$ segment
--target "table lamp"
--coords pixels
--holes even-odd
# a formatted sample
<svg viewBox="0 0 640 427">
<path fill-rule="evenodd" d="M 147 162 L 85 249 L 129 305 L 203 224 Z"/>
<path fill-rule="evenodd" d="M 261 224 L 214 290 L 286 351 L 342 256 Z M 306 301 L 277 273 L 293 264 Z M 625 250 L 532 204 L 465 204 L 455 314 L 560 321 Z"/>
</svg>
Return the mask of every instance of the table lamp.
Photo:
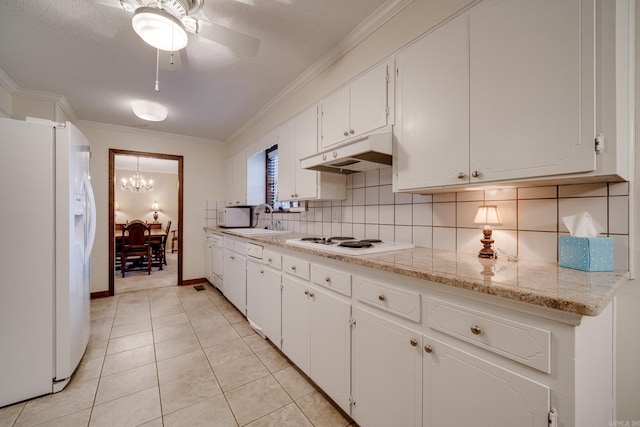
<svg viewBox="0 0 640 427">
<path fill-rule="evenodd" d="M 491 226 L 502 225 L 501 219 L 497 210 L 497 206 L 493 205 L 483 205 L 479 207 L 474 219 L 474 224 L 480 224 L 484 225 L 483 232 L 483 237 L 480 242 L 483 243 L 483 248 L 478 252 L 478 257 L 483 258 L 497 258 L 492 245 L 495 241 L 491 239 L 492 234 L 492 230 Z"/>
<path fill-rule="evenodd" d="M 159 204 L 157 201 L 154 201 L 153 205 L 152 203 L 152 210 L 154 211 L 153 218 L 154 219 L 153 223 L 156 224 L 158 223 L 157 218 L 158 220 L 158 216 Z"/>
</svg>

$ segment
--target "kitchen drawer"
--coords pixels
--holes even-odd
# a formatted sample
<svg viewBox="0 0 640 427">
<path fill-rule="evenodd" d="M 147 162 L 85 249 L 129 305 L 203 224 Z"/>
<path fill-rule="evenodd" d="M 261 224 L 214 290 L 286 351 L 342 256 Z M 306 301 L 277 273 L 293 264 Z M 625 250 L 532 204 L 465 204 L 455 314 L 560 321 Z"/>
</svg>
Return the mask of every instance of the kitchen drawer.
<svg viewBox="0 0 640 427">
<path fill-rule="evenodd" d="M 224 247 L 225 249 L 234 250 L 234 244 L 236 241 L 228 237 L 225 237 L 224 240 Z"/>
<path fill-rule="evenodd" d="M 430 328 L 471 343 L 485 349 L 539 370 L 546 373 L 550 373 L 550 331 L 510 319 L 500 317 L 447 301 L 434 298 L 427 298 L 427 323 Z"/>
<path fill-rule="evenodd" d="M 357 278 L 355 284 L 355 290 L 356 296 L 359 301 L 416 322 L 420 322 L 420 294 L 402 289 L 392 288 L 385 285 L 361 278 Z"/>
<path fill-rule="evenodd" d="M 287 256 L 283 256 L 283 270 L 288 273 L 292 275 L 308 281 L 310 277 L 310 262 Z"/>
<path fill-rule="evenodd" d="M 234 241 L 234 246 L 233 250 L 238 253 L 243 255 L 247 253 L 247 242 L 243 241 Z"/>
<path fill-rule="evenodd" d="M 263 250 L 263 262 L 267 265 L 275 269 L 280 270 L 282 269 L 282 255 L 278 253 L 268 250 Z"/>
<path fill-rule="evenodd" d="M 315 264 L 311 264 L 311 278 L 312 282 L 323 287 L 325 287 L 347 296 L 351 296 L 351 274 L 332 269 L 327 267 Z"/>
</svg>

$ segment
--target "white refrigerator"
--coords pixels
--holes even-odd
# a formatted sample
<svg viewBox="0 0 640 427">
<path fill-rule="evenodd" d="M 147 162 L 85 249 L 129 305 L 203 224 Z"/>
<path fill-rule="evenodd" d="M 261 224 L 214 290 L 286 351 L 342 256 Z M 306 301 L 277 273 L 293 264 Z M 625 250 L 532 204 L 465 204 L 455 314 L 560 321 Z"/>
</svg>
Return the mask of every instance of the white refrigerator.
<svg viewBox="0 0 640 427">
<path fill-rule="evenodd" d="M 0 224 L 2 228 L 0 246 L 0 407 L 34 397 L 62 390 L 67 384 L 85 352 L 90 332 L 90 257 L 95 235 L 95 203 L 89 175 L 90 146 L 83 134 L 70 123 L 58 123 L 37 119 L 22 121 L 0 118 Z"/>
</svg>

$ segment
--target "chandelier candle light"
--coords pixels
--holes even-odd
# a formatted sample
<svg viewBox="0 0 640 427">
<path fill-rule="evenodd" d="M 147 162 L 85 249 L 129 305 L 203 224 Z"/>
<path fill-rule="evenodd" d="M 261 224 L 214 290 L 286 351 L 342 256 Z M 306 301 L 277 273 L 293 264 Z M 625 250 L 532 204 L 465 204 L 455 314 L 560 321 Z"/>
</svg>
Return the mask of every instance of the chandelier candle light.
<svg viewBox="0 0 640 427">
<path fill-rule="evenodd" d="M 159 204 L 157 201 L 153 201 L 155 202 L 152 205 L 152 210 L 154 211 L 153 218 L 154 219 L 153 223 L 156 224 L 158 223 L 157 218 L 158 220 L 158 212 L 157 212 L 160 208 L 159 209 Z"/>
<path fill-rule="evenodd" d="M 497 258 L 497 255 L 492 247 L 494 240 L 491 238 L 492 234 L 492 230 L 491 226 L 502 225 L 502 222 L 497 209 L 497 206 L 493 205 L 483 205 L 479 207 L 474 219 L 474 224 L 479 224 L 484 225 L 483 232 L 483 238 L 480 240 L 484 247 L 478 252 L 478 257 L 483 258 Z"/>
<path fill-rule="evenodd" d="M 125 178 L 122 179 L 121 190 L 128 190 L 132 192 L 142 193 L 153 190 L 153 180 L 146 180 L 142 175 L 139 170 L 139 157 L 137 157 L 137 167 L 136 171 L 128 180 Z"/>
</svg>

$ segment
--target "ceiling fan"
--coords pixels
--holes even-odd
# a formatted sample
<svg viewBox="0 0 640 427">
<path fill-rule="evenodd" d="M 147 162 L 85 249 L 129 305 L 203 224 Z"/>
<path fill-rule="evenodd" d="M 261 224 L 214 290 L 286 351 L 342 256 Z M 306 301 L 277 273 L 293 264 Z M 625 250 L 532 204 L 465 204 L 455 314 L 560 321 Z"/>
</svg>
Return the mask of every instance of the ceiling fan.
<svg viewBox="0 0 640 427">
<path fill-rule="evenodd" d="M 133 13 L 132 25 L 137 34 L 147 43 L 157 49 L 173 52 L 183 49 L 188 43 L 188 32 L 224 45 L 240 55 L 253 57 L 257 55 L 261 40 L 248 35 L 193 16 L 202 9 L 204 0 L 119 0 L 121 7 L 127 11 Z"/>
</svg>

